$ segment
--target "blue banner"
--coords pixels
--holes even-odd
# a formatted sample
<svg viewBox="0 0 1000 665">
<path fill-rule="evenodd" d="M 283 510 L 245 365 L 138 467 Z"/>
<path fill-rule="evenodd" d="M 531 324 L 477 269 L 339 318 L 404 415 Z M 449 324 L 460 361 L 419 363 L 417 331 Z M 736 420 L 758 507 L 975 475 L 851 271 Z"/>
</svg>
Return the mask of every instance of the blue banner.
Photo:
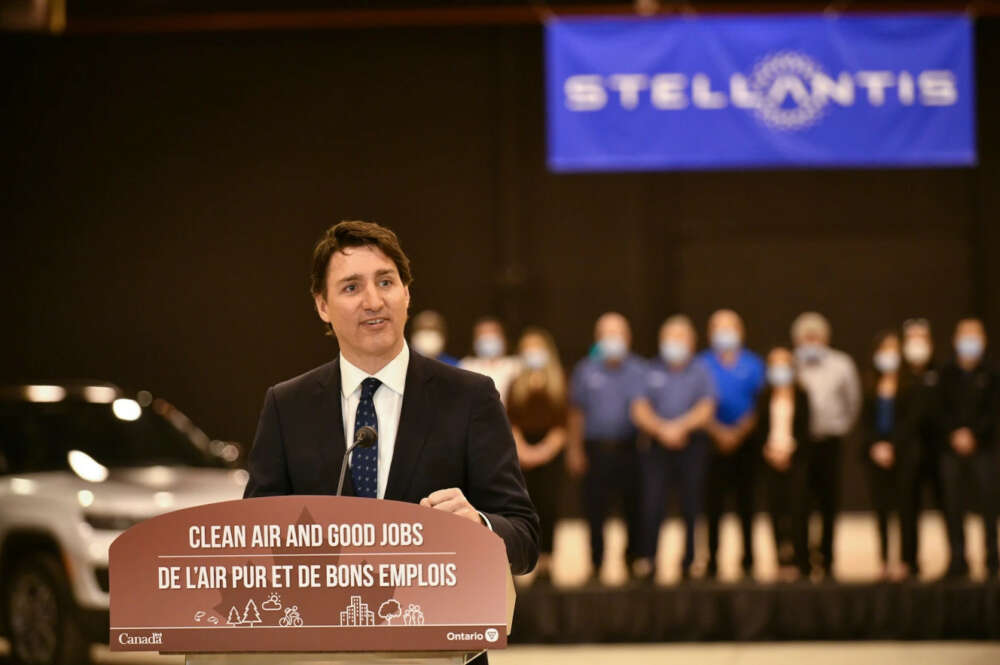
<svg viewBox="0 0 1000 665">
<path fill-rule="evenodd" d="M 546 25 L 548 162 L 554 172 L 709 169 L 752 167 L 869 167 L 968 166 L 976 163 L 972 21 L 964 15 L 919 15 L 835 16 L 810 15 L 673 18 L 590 18 L 553 20 Z"/>
</svg>

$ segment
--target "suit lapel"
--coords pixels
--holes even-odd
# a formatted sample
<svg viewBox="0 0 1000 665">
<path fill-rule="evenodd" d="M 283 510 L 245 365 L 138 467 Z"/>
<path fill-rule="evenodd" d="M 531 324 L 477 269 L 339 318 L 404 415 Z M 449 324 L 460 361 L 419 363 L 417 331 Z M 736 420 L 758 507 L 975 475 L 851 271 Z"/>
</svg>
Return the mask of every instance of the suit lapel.
<svg viewBox="0 0 1000 665">
<path fill-rule="evenodd" d="M 322 415 L 321 419 L 323 433 L 319 440 L 327 444 L 318 446 L 322 459 L 319 469 L 333 469 L 333 475 L 329 479 L 330 494 L 334 493 L 339 479 L 339 472 L 346 447 L 341 400 L 341 377 L 338 357 L 330 365 L 330 370 L 321 376 L 316 396 L 320 402 L 318 412 Z M 344 496 L 354 496 L 354 490 L 349 471 L 345 477 L 343 492 Z"/>
<path fill-rule="evenodd" d="M 406 500 L 406 493 L 411 483 L 413 472 L 425 444 L 432 417 L 430 410 L 431 401 L 429 394 L 431 387 L 429 383 L 432 376 L 429 365 L 432 361 L 428 360 L 411 350 L 404 391 L 400 420 L 397 432 L 387 485 L 384 498 L 394 500 Z"/>
</svg>

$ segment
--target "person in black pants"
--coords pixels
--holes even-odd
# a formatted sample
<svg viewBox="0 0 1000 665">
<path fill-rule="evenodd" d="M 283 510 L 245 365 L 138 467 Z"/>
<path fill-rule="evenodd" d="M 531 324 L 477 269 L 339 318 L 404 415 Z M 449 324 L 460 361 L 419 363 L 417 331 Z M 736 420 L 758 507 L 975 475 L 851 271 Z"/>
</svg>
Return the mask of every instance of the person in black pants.
<svg viewBox="0 0 1000 665">
<path fill-rule="evenodd" d="M 862 455 L 868 472 L 871 495 L 877 516 L 881 562 L 881 579 L 897 581 L 907 578 L 916 567 L 916 517 L 910 500 L 919 450 L 919 425 L 915 418 L 914 402 L 918 394 L 909 380 L 909 375 L 901 372 L 900 340 L 896 332 L 883 332 L 876 336 L 872 358 L 874 373 L 869 373 L 863 403 L 861 423 L 863 435 Z M 888 532 L 889 516 L 898 511 L 901 526 L 902 560 L 898 565 L 889 565 Z"/>
<path fill-rule="evenodd" d="M 711 374 L 702 361 L 692 356 L 697 334 L 688 316 L 676 315 L 667 319 L 660 331 L 660 360 L 649 363 L 644 394 L 633 401 L 631 411 L 633 420 L 644 436 L 640 444 L 642 531 L 640 554 L 633 567 L 635 577 L 643 581 L 655 580 L 658 542 L 669 490 L 677 488 L 685 527 L 685 547 L 681 565 L 681 579 L 689 579 L 695 554 L 695 524 L 701 509 L 708 442 L 704 430 L 715 413 L 715 390 Z"/>
<path fill-rule="evenodd" d="M 601 315 L 595 326 L 595 354 L 580 361 L 575 368 L 571 380 L 566 463 L 570 474 L 583 477 L 583 505 L 590 531 L 592 575 L 598 577 L 604 560 L 604 521 L 620 500 L 627 530 L 626 565 L 630 572 L 639 540 L 639 469 L 636 430 L 630 416 L 630 404 L 644 389 L 646 368 L 644 360 L 630 352 L 631 334 L 628 322 L 621 314 L 611 312 Z"/>
<path fill-rule="evenodd" d="M 792 581 L 810 575 L 807 523 L 804 452 L 810 447 L 810 408 L 808 396 L 795 382 L 794 360 L 791 351 L 779 346 L 767 355 L 767 386 L 757 399 L 755 425 L 747 447 L 764 461 L 761 477 L 771 520 L 779 566 L 779 580 Z"/>
<path fill-rule="evenodd" d="M 708 532 L 708 559 L 705 575 L 709 578 L 717 577 L 720 536 L 720 522 L 728 495 L 733 495 L 740 520 L 743 548 L 741 566 L 744 578 L 752 578 L 754 557 L 752 532 L 755 503 L 755 477 L 760 457 L 745 444 L 754 425 L 754 412 L 757 396 L 765 381 L 765 365 L 758 355 L 743 347 L 744 323 L 735 311 L 724 309 L 714 312 L 707 323 L 711 348 L 699 355 L 712 373 L 716 388 L 717 404 L 714 418 L 707 428 L 713 444 L 709 460 L 705 504 Z"/>
<path fill-rule="evenodd" d="M 997 467 L 996 445 L 998 413 L 1000 409 L 1000 382 L 995 371 L 985 361 L 986 333 L 981 320 L 969 318 L 958 322 L 954 336 L 955 358 L 942 370 L 939 391 L 939 421 L 945 444 L 941 457 L 941 473 L 945 492 L 946 518 L 950 548 L 950 561 L 946 576 L 953 578 L 967 577 L 969 569 L 965 551 L 964 517 L 970 486 L 977 492 L 984 521 L 986 541 L 986 567 L 991 578 L 996 576 L 1000 567 L 997 527 L 997 485 L 1000 480 Z"/>
<path fill-rule="evenodd" d="M 941 481 L 939 461 L 942 445 L 935 408 L 938 402 L 937 393 L 940 375 L 933 362 L 933 340 L 929 322 L 921 317 L 905 320 L 902 326 L 902 355 L 905 362 L 901 373 L 910 386 L 912 397 L 910 401 L 911 421 L 916 428 L 917 446 L 911 451 L 912 473 L 907 494 L 901 496 L 901 513 L 905 512 L 912 516 L 912 523 L 901 524 L 904 531 L 901 559 L 910 567 L 912 577 L 919 577 L 919 517 L 924 507 L 925 487 L 938 509 L 944 510 L 944 499 Z"/>
<path fill-rule="evenodd" d="M 549 582 L 555 530 L 563 478 L 562 452 L 566 442 L 567 396 L 566 381 L 555 345 L 548 331 L 530 327 L 523 334 L 519 343 L 519 352 L 523 368 L 511 384 L 506 404 L 520 464 L 523 471 L 528 492 L 537 510 L 540 523 L 539 557 L 536 580 Z"/>
</svg>

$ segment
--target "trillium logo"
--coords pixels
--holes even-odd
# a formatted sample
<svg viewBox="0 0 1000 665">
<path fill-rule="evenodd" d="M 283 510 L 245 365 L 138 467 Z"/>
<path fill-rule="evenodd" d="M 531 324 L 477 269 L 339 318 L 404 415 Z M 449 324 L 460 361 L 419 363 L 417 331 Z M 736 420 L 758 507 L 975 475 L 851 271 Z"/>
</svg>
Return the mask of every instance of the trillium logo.
<svg viewBox="0 0 1000 665">
<path fill-rule="evenodd" d="M 496 642 L 499 638 L 499 633 L 497 629 L 493 628 L 488 628 L 485 632 L 485 637 L 486 641 L 491 643 Z"/>
</svg>

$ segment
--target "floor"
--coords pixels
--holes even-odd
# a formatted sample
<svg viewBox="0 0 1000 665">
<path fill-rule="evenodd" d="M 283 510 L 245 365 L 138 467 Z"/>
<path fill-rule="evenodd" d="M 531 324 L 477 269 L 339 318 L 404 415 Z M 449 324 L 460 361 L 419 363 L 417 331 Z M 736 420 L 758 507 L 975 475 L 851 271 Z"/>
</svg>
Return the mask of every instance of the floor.
<svg viewBox="0 0 1000 665">
<path fill-rule="evenodd" d="M 874 516 L 869 513 L 849 513 L 840 515 L 835 528 L 834 576 L 840 581 L 859 582 L 876 580 L 880 573 L 878 536 Z M 559 586 L 580 585 L 590 574 L 588 530 L 584 520 L 562 520 L 556 528 L 552 572 L 553 583 Z M 944 573 L 948 562 L 948 549 L 944 521 L 940 513 L 926 512 L 920 522 L 920 551 L 918 555 L 922 579 L 936 579 Z M 683 546 L 683 525 L 677 518 L 665 522 L 660 534 L 658 563 L 659 583 L 668 584 L 677 582 Z M 721 525 L 719 567 L 721 580 L 738 580 L 741 574 L 739 563 L 742 556 L 738 519 L 731 514 L 724 517 Z M 625 530 L 622 521 L 610 520 L 605 529 L 607 560 L 599 577 L 607 585 L 623 584 L 626 579 L 624 560 Z M 777 571 L 770 520 L 761 513 L 754 522 L 755 578 L 763 582 L 774 581 Z M 982 579 L 986 574 L 982 520 L 970 515 L 966 522 L 967 551 L 973 578 Z M 696 569 L 703 564 L 707 537 L 703 522 L 698 529 Z M 890 556 L 898 559 L 899 545 L 898 529 L 893 522 L 890 526 Z M 820 524 L 815 518 L 810 526 L 812 534 L 818 537 Z"/>
<path fill-rule="evenodd" d="M 996 665 L 1000 660 L 1000 644 L 960 642 L 890 642 L 844 643 L 691 644 L 643 645 L 518 646 L 490 652 L 491 665 L 606 665 L 611 662 L 654 663 L 674 663 L 690 665 L 839 665 L 846 663 L 853 665 Z M 134 655 L 111 654 L 104 647 L 94 650 L 95 662 L 113 665 L 182 665 L 183 656 L 161 656 L 155 653 Z M 6 663 L 5 646 L 0 640 L 0 663 Z"/>
</svg>

